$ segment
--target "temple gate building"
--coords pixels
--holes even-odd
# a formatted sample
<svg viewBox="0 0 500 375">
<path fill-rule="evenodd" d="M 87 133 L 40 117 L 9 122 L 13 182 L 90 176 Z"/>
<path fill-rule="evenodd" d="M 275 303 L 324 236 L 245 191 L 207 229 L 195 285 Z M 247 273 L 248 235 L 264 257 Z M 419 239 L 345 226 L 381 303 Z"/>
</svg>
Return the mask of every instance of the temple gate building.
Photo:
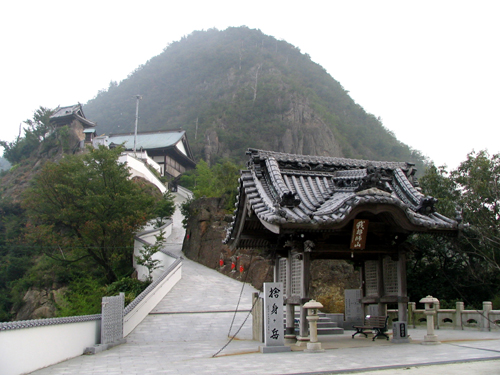
<svg viewBox="0 0 500 375">
<path fill-rule="evenodd" d="M 361 267 L 362 303 L 364 314 L 368 312 L 368 306 L 378 307 L 378 315 L 387 315 L 387 304 L 397 304 L 399 312 L 398 321 L 407 322 L 406 254 L 409 248 L 405 242 L 412 233 L 431 233 L 456 236 L 461 225 L 461 218 L 451 219 L 436 212 L 434 206 L 436 199 L 421 194 L 415 175 L 416 171 L 412 163 L 358 160 L 342 158 L 298 155 L 259 150 L 248 149 L 249 159 L 246 170 L 241 171 L 238 200 L 233 221 L 230 225 L 224 242 L 232 249 L 253 249 L 258 250 L 275 260 L 274 280 L 283 283 L 285 290 L 286 320 L 286 338 L 294 339 L 294 307 L 302 306 L 309 300 L 310 262 L 316 259 L 343 259 L 352 261 Z M 300 332 L 299 340 L 307 340 L 307 324 L 304 311 L 301 307 Z"/>
</svg>

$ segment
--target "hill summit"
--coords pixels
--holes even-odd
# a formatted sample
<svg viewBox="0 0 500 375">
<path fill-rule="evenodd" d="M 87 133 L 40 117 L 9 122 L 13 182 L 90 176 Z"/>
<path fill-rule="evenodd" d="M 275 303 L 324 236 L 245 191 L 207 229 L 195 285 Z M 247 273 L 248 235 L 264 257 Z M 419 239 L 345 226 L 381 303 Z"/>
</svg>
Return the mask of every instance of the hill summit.
<svg viewBox="0 0 500 375">
<path fill-rule="evenodd" d="M 291 44 L 246 27 L 234 27 L 221 31 L 217 30 L 197 31 L 171 44 L 161 53 L 138 68 L 120 83 L 112 82 L 107 90 L 102 90 L 84 106 L 88 117 L 98 123 L 98 133 L 125 133 L 134 131 L 136 95 L 142 95 L 139 112 L 139 132 L 182 128 L 186 131 L 195 156 L 213 162 L 225 157 L 240 161 L 245 160 L 245 151 L 250 147 L 289 153 L 345 157 L 378 160 L 407 161 L 422 164 L 422 155 L 396 139 L 392 133 L 384 128 L 380 120 L 368 113 L 351 99 L 347 91 L 320 66 Z"/>
</svg>

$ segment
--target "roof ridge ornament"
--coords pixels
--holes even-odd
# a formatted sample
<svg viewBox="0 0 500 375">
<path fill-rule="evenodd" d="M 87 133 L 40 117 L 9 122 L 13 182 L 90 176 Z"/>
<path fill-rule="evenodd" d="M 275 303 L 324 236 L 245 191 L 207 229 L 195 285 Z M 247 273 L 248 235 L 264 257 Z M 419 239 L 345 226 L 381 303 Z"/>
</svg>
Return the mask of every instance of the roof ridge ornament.
<svg viewBox="0 0 500 375">
<path fill-rule="evenodd" d="M 389 172 L 382 168 L 378 168 L 370 164 L 367 168 L 367 175 L 361 179 L 362 181 L 358 188 L 354 192 L 358 192 L 374 188 L 390 193 L 393 192 L 389 185 L 392 180 L 392 173 Z"/>
<path fill-rule="evenodd" d="M 283 207 L 287 207 L 291 208 L 299 206 L 301 202 L 300 198 L 298 197 L 296 193 L 290 191 L 285 193 L 280 197 L 279 205 Z"/>
<path fill-rule="evenodd" d="M 434 205 L 439 201 L 435 198 L 430 196 L 426 196 L 421 199 L 419 204 L 416 209 L 417 213 L 428 215 L 435 212 L 435 208 Z"/>
<path fill-rule="evenodd" d="M 355 194 L 359 196 L 368 195 L 378 195 L 389 196 L 390 198 L 391 194 L 389 192 L 382 190 L 377 187 L 372 187 L 374 188 L 371 188 L 355 192 L 357 193 Z"/>
</svg>

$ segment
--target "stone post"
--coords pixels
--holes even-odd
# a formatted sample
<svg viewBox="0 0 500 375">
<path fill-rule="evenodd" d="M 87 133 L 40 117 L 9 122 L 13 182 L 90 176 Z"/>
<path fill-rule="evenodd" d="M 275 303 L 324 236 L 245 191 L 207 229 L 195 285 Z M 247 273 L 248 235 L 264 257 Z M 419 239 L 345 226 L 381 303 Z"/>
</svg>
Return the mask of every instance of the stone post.
<svg viewBox="0 0 500 375">
<path fill-rule="evenodd" d="M 481 325 L 481 330 L 484 331 L 490 331 L 490 327 L 489 314 L 492 309 L 492 302 L 487 301 L 483 301 L 483 313 L 481 317 L 482 324 Z"/>
<path fill-rule="evenodd" d="M 424 340 L 421 344 L 426 345 L 435 345 L 440 344 L 437 337 L 434 332 L 434 317 L 436 314 L 436 310 L 434 305 L 440 301 L 430 295 L 418 301 L 425 304 L 425 313 L 427 321 L 427 335 L 425 335 Z"/>
<path fill-rule="evenodd" d="M 264 316 L 263 311 L 263 307 L 262 298 L 259 297 L 259 293 L 253 293 L 252 296 L 252 339 L 260 342 L 264 342 L 264 327 L 263 318 Z"/>
<path fill-rule="evenodd" d="M 307 344 L 306 352 L 321 352 L 325 350 L 322 347 L 320 342 L 318 342 L 317 327 L 317 323 L 319 319 L 318 313 L 318 309 L 323 308 L 322 304 L 314 300 L 310 300 L 309 302 L 305 303 L 303 307 L 308 310 L 307 318 L 309 325 L 310 340 Z"/>
<path fill-rule="evenodd" d="M 464 302 L 456 302 L 456 306 L 455 323 L 455 329 L 463 330 L 462 321 L 462 313 L 464 309 Z"/>
<path fill-rule="evenodd" d="M 439 313 L 440 305 L 440 301 L 439 303 L 438 299 L 436 303 L 434 303 L 434 309 L 436 312 L 434 323 L 434 327 L 437 329 L 440 329 Z"/>
<path fill-rule="evenodd" d="M 416 309 L 416 303 L 414 302 L 409 302 L 408 305 L 408 312 L 409 322 L 408 320 L 409 325 L 413 325 L 413 328 L 416 328 L 415 318 L 414 314 Z"/>
</svg>

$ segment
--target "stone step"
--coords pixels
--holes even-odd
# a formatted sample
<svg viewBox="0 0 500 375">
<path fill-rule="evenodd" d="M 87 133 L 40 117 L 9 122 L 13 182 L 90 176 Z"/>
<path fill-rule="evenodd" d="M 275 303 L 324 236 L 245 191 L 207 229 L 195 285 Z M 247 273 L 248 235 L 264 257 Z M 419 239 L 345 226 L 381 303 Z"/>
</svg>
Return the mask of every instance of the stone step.
<svg viewBox="0 0 500 375">
<path fill-rule="evenodd" d="M 338 323 L 334 321 L 324 313 L 318 313 L 319 319 L 317 324 L 318 330 L 318 335 L 322 335 L 343 334 L 345 329 L 338 327 Z M 297 335 L 298 333 L 298 325 L 300 318 L 300 314 L 295 313 L 295 329 Z M 286 325 L 286 320 L 284 317 L 284 328 Z"/>
<path fill-rule="evenodd" d="M 327 335 L 338 334 L 342 334 L 344 333 L 344 329 L 339 327 L 327 328 L 322 328 L 318 327 L 318 331 L 317 329 L 318 335 Z"/>
<path fill-rule="evenodd" d="M 338 324 L 335 322 L 323 322 L 319 321 L 318 324 L 318 328 L 338 328 Z"/>
<path fill-rule="evenodd" d="M 319 328 L 321 326 L 326 327 L 338 327 L 338 323 L 330 320 L 331 319 L 322 319 L 320 318 L 317 323 Z M 297 325 L 299 320 L 300 319 L 295 319 L 295 325 Z M 283 321 L 285 325 L 286 323 L 286 319 L 284 319 Z"/>
</svg>

